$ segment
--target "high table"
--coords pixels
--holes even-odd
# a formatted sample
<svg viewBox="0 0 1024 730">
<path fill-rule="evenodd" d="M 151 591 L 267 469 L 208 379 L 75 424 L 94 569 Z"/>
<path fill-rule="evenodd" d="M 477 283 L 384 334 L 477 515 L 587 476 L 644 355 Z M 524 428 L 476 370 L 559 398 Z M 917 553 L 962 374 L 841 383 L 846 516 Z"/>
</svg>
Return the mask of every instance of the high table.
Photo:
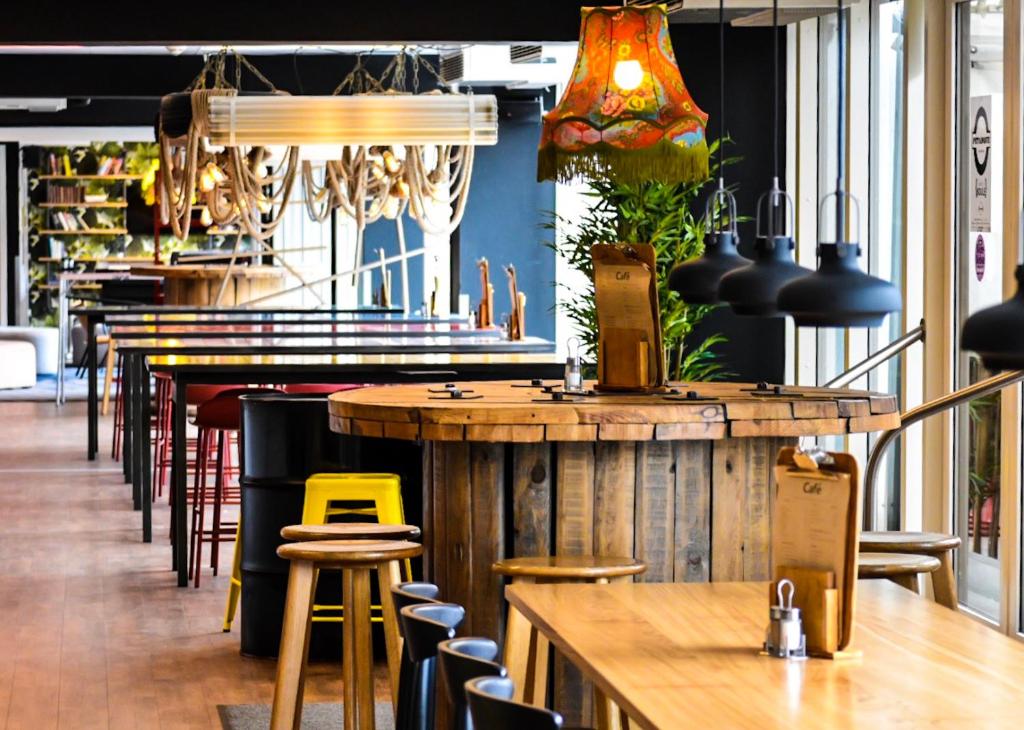
<svg viewBox="0 0 1024 730">
<path fill-rule="evenodd" d="M 707 728 L 1020 728 L 1021 678 L 1024 674 L 1024 645 L 983 624 L 886 581 L 859 581 L 853 645 L 863 657 L 839 662 L 812 658 L 803 662 L 776 659 L 758 654 L 768 621 L 768 585 L 764 583 L 561 585 L 509 585 L 506 598 L 566 657 L 627 715 L 629 727 L 669 730 L 686 727 Z"/>
<path fill-rule="evenodd" d="M 442 383 L 453 380 L 521 379 L 550 378 L 560 375 L 565 365 L 551 353 L 493 353 L 477 352 L 468 354 L 433 353 L 405 354 L 398 353 L 313 355 L 195 355 L 173 354 L 146 356 L 141 364 L 133 366 L 140 376 L 133 377 L 135 423 L 141 426 L 133 430 L 137 438 L 133 488 L 143 512 L 144 539 L 152 539 L 149 506 L 151 500 L 149 431 L 150 407 L 148 371 L 168 373 L 173 379 L 175 404 L 173 422 L 172 480 L 175 498 L 172 507 L 174 542 L 172 560 L 181 587 L 187 585 L 187 546 L 185 464 L 185 394 L 190 384 L 273 383 Z"/>
<path fill-rule="evenodd" d="M 229 317 L 238 313 L 250 318 L 284 316 L 301 318 L 304 314 L 320 318 L 336 316 L 349 320 L 353 316 L 377 316 L 401 313 L 401 309 L 373 307 L 351 309 L 351 308 L 296 307 L 292 306 L 252 308 L 150 305 L 105 305 L 72 308 L 67 313 L 82 319 L 87 339 L 88 401 L 88 430 L 87 455 L 89 460 L 94 460 L 98 451 L 98 407 L 96 327 L 100 324 L 119 317 L 134 317 L 180 315 L 199 317 Z M 58 375 L 57 398 L 58 404 L 63 403 L 63 368 Z M 61 296 L 62 307 L 66 305 L 66 296 Z M 62 308 L 62 321 L 67 318 Z"/>
<path fill-rule="evenodd" d="M 591 395 L 560 402 L 523 382 L 459 383 L 463 396 L 457 399 L 421 385 L 354 390 L 330 395 L 331 428 L 340 433 L 423 441 L 425 578 L 441 586 L 441 595 L 468 608 L 463 630 L 468 634 L 498 637 L 502 631 L 502 580 L 491 573 L 492 563 L 507 556 L 557 555 L 636 556 L 650 566 L 642 578 L 649 581 L 768 580 L 774 464 L 779 447 L 796 443 L 796 437 L 888 429 L 900 423 L 895 396 L 862 391 L 816 388 L 761 389 L 753 385 L 714 383 L 679 385 L 675 395 Z"/>
</svg>

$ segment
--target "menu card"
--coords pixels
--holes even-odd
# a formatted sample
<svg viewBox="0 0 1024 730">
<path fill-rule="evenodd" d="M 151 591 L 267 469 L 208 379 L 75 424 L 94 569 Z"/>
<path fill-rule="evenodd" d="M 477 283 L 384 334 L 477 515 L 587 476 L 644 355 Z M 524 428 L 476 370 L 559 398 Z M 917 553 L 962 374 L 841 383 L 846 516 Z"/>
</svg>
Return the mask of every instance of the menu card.
<svg viewBox="0 0 1024 730">
<path fill-rule="evenodd" d="M 655 252 L 652 246 L 645 244 L 595 244 L 591 250 L 594 267 L 594 281 L 598 328 L 598 390 L 649 390 L 665 385 L 665 372 L 657 288 Z"/>
</svg>

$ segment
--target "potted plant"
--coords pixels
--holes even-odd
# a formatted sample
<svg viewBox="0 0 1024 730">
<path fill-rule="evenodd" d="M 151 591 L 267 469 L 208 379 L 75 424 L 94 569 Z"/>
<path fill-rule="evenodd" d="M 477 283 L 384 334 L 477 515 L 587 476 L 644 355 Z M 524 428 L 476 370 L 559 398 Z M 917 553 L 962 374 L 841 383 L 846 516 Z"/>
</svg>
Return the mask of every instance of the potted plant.
<svg viewBox="0 0 1024 730">
<path fill-rule="evenodd" d="M 712 348 L 726 338 L 716 333 L 687 349 L 686 339 L 697 325 L 714 307 L 706 305 L 688 305 L 667 286 L 669 272 L 676 263 L 701 254 L 704 248 L 705 219 L 703 214 L 695 214 L 702 188 L 717 176 L 717 166 L 713 165 L 708 178 L 697 182 L 674 185 L 651 181 L 633 185 L 602 179 L 591 180 L 586 194 L 594 203 L 579 220 L 570 221 L 553 214 L 543 227 L 555 233 L 556 240 L 547 244 L 572 267 L 587 276 L 586 286 L 560 284 L 568 295 L 561 305 L 578 328 L 583 352 L 597 353 L 597 322 L 590 247 L 596 243 L 650 243 L 656 250 L 661 324 L 668 378 L 677 381 L 715 380 L 726 375 Z M 718 145 L 716 141 L 711 147 L 712 160 Z M 737 158 L 729 158 L 723 164 L 731 164 Z"/>
</svg>

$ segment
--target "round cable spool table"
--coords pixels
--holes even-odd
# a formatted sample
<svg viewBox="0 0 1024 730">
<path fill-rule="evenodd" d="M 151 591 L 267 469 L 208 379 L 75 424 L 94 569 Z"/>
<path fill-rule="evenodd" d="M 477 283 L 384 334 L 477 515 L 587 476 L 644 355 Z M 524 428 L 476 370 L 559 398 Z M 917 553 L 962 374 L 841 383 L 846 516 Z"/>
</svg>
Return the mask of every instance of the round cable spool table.
<svg viewBox="0 0 1024 730">
<path fill-rule="evenodd" d="M 341 434 L 423 441 L 423 523 L 425 579 L 437 584 L 446 600 L 467 606 L 466 633 L 497 638 L 502 634 L 503 580 L 490 569 L 495 561 L 514 556 L 577 555 L 635 556 L 649 567 L 637 580 L 655 582 L 769 580 L 773 470 L 779 448 L 795 444 L 799 436 L 837 435 L 894 428 L 900 423 L 895 396 L 854 390 L 724 383 L 676 384 L 672 394 L 593 394 L 556 400 L 537 383 L 508 381 L 370 387 L 330 395 L 330 429 Z"/>
</svg>

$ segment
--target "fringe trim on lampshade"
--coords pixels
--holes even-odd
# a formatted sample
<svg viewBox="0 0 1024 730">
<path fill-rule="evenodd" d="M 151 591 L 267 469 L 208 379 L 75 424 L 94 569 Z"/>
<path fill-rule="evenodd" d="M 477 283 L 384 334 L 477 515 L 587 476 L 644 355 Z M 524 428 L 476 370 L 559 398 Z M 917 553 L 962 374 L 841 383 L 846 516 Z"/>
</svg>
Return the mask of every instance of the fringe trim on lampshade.
<svg viewBox="0 0 1024 730">
<path fill-rule="evenodd" d="M 638 150 L 624 150 L 605 144 L 589 147 L 578 152 L 567 152 L 552 144 L 546 145 L 538 150 L 538 181 L 552 180 L 566 183 L 578 178 L 592 179 L 609 178 L 622 184 L 637 184 L 649 181 L 657 181 L 669 184 L 680 184 L 706 180 L 709 175 L 709 151 L 704 140 L 692 147 L 684 147 L 663 139 L 654 146 Z"/>
</svg>

